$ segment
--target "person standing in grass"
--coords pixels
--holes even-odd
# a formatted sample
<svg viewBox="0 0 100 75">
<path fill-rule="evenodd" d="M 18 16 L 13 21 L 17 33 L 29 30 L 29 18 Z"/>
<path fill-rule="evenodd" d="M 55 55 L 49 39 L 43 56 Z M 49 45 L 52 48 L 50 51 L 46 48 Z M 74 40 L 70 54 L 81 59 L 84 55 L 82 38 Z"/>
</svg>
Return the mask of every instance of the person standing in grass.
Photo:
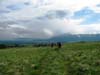
<svg viewBox="0 0 100 75">
<path fill-rule="evenodd" d="M 57 47 L 59 48 L 63 47 L 62 46 L 61 42 L 57 42 Z"/>
</svg>

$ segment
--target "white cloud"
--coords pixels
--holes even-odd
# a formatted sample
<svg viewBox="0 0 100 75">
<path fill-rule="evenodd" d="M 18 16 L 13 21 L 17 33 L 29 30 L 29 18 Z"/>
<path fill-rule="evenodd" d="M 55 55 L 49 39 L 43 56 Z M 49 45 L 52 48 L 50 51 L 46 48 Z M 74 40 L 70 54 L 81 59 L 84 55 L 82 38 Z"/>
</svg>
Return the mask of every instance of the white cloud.
<svg viewBox="0 0 100 75">
<path fill-rule="evenodd" d="M 80 26 L 84 29 L 84 34 L 100 34 L 100 24 L 92 24 L 90 25 L 84 25 Z"/>
<path fill-rule="evenodd" d="M 100 13 L 100 7 L 94 6 L 92 6 L 91 9 L 92 10 L 96 13 Z"/>
<path fill-rule="evenodd" d="M 78 11 L 85 7 L 93 7 L 98 4 L 100 3 L 100 0 L 46 0 L 46 2 L 49 1 L 47 2 L 52 4 L 48 5 L 44 5 L 40 6 L 40 8 L 48 10 L 52 10 L 55 9 L 53 10 L 58 9 L 66 9 L 70 11 L 71 13 L 75 13 L 73 12 Z M 42 1 L 45 3 L 45 0 Z"/>
<path fill-rule="evenodd" d="M 75 12 L 80 10 L 85 7 L 89 7 L 94 9 L 95 11 L 99 11 L 100 9 L 94 6 L 97 5 L 99 2 L 100 4 L 100 0 L 94 0 L 96 1 L 92 0 L 41 0 L 43 1 L 39 0 L 10 0 L 6 1 L 6 0 L 4 2 L 4 4 L 9 5 L 13 4 L 13 5 L 17 3 L 23 3 L 21 2 L 25 3 L 23 2 L 28 2 L 31 4 L 27 7 L 26 7 L 19 11 L 13 12 L 13 11 L 7 15 L 9 15 L 9 17 L 14 17 L 16 20 L 18 18 L 23 19 L 27 18 L 28 19 L 39 16 L 45 13 L 50 10 L 64 10 L 62 9 L 66 10 L 65 9 L 69 11 L 69 12 L 73 14 Z"/>
<path fill-rule="evenodd" d="M 43 33 L 46 33 L 48 37 L 52 37 L 53 36 L 53 32 L 50 30 L 46 28 L 42 30 L 45 32 Z"/>
<path fill-rule="evenodd" d="M 86 18 L 76 19 L 72 19 L 71 17 L 75 12 L 80 10 L 86 7 L 90 8 L 95 12 L 100 13 L 100 7 L 96 7 L 96 5 L 100 3 L 100 0 L 5 0 L 0 3 L 0 6 L 1 4 L 0 10 L 6 10 L 11 12 L 1 15 L 0 13 L 0 39 L 2 35 L 2 38 L 9 35 L 9 38 L 17 38 L 21 37 L 30 38 L 47 38 L 63 34 L 95 34 L 99 34 L 100 32 L 100 23 L 98 24 L 85 25 L 81 25 L 81 22 Z M 49 11 L 55 11 L 58 10 L 62 10 L 66 12 L 68 12 L 67 17 L 63 18 L 58 17 L 49 19 L 36 19 L 39 17 L 44 16 L 48 13 L 49 15 Z M 18 3 L 26 3 L 26 6 L 27 7 L 23 7 L 19 10 L 10 10 L 7 6 L 16 4 L 20 4 Z M 53 17 L 57 16 L 57 14 L 55 13 L 50 17 L 54 16 Z M 29 4 L 28 6 L 27 4 L 28 2 Z M 61 16 L 62 15 L 58 14 L 59 15 Z"/>
</svg>

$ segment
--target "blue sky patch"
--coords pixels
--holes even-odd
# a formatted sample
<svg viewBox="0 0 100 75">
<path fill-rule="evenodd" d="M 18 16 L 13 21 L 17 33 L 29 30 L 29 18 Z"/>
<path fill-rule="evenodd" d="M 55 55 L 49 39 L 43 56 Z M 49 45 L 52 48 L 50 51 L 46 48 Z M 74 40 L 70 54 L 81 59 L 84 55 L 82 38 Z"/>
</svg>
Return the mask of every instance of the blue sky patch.
<svg viewBox="0 0 100 75">
<path fill-rule="evenodd" d="M 74 13 L 74 17 L 73 15 L 72 18 L 77 19 L 85 17 L 93 14 L 94 12 L 94 11 L 88 8 L 85 8 L 81 10 Z"/>
<path fill-rule="evenodd" d="M 81 24 L 89 24 L 87 25 L 91 24 L 100 23 L 100 13 L 95 13 L 91 15 L 86 18 L 85 19 Z"/>
</svg>

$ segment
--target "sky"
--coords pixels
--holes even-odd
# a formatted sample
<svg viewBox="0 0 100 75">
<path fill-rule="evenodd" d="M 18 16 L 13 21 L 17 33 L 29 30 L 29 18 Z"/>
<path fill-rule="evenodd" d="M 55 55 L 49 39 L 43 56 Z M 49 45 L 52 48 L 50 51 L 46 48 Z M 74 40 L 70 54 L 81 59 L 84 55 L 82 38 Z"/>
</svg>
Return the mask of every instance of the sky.
<svg viewBox="0 0 100 75">
<path fill-rule="evenodd" d="M 0 0 L 0 39 L 8 39 L 25 38 L 41 38 L 46 39 L 44 38 L 49 38 L 60 35 L 65 34 L 65 35 L 70 34 L 74 35 L 85 34 L 100 34 L 100 0 Z"/>
</svg>

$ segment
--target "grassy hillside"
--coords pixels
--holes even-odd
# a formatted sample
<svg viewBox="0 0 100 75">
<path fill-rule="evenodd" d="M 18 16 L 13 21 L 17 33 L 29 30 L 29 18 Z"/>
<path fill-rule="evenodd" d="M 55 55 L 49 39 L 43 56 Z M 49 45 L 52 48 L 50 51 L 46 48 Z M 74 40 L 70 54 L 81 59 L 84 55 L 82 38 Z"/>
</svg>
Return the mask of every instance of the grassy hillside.
<svg viewBox="0 0 100 75">
<path fill-rule="evenodd" d="M 74 43 L 64 44 L 62 48 L 60 49 L 47 47 L 34 47 L 28 46 L 30 47 L 14 48 L 4 49 L 0 49 L 0 75 L 100 75 L 100 44 L 99 42 L 96 42 L 92 43 Z"/>
</svg>

